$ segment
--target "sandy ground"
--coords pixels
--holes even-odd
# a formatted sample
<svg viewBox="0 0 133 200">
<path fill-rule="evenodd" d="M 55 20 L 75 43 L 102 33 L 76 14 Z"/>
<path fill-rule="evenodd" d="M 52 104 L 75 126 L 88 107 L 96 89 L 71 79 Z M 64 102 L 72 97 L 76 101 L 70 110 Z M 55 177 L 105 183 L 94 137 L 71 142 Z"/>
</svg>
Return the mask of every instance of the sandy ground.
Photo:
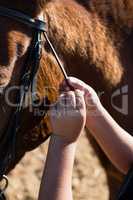
<svg viewBox="0 0 133 200">
<path fill-rule="evenodd" d="M 74 169 L 73 176 L 73 188 L 74 200 L 108 200 L 108 195 L 109 197 L 107 183 L 105 174 L 104 169 L 102 169 L 99 162 L 85 135 L 80 138 L 77 150 Z M 8 200 L 37 200 L 38 193 L 45 159 L 48 146 L 48 142 L 47 142 L 34 151 L 26 154 L 26 155 L 17 167 L 10 173 L 9 178 L 9 186 L 6 193 L 7 193 Z"/>
</svg>

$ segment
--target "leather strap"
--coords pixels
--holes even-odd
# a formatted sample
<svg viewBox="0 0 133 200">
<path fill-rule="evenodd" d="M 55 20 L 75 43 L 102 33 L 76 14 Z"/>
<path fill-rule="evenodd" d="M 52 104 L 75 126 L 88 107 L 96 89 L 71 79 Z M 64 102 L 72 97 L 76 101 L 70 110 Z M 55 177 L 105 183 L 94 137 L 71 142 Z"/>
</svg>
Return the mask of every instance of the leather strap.
<svg viewBox="0 0 133 200">
<path fill-rule="evenodd" d="M 38 19 L 33 19 L 26 15 L 20 12 L 0 6 L 0 16 L 4 16 L 20 22 L 34 29 L 35 29 L 32 41 L 28 51 L 27 58 L 22 71 L 21 74 L 21 80 L 20 85 L 22 89 L 21 91 L 18 91 L 16 102 L 18 105 L 12 117 L 11 123 L 9 124 L 7 132 L 4 134 L 4 138 L 2 139 L 4 151 L 0 160 L 0 180 L 2 179 L 3 175 L 7 173 L 8 171 L 9 166 L 14 162 L 16 153 L 16 138 L 18 131 L 20 127 L 20 121 L 22 108 L 26 93 L 31 89 L 31 92 L 33 101 L 36 100 L 36 99 L 34 95 L 36 91 L 36 78 L 38 70 L 40 58 L 41 58 L 42 42 L 42 38 L 41 40 L 42 32 L 52 52 L 56 59 L 57 63 L 59 66 L 63 74 L 67 84 L 73 91 L 75 89 L 69 84 L 66 72 L 65 71 L 64 67 L 60 61 L 60 60 L 54 48 L 47 35 L 46 30 L 46 24 L 45 22 Z M 48 107 L 47 105 L 47 109 L 48 111 Z"/>
<path fill-rule="evenodd" d="M 0 200 L 6 200 L 6 198 L 4 194 L 3 192 L 2 194 L 0 190 Z"/>
<path fill-rule="evenodd" d="M 0 15 L 6 17 L 10 18 L 16 21 L 20 21 L 19 22 L 24 24 L 30 27 L 38 30 L 39 31 L 46 31 L 46 22 L 38 19 L 34 19 L 29 17 L 29 16 L 22 13 L 18 11 L 4 7 L 0 6 Z"/>
</svg>

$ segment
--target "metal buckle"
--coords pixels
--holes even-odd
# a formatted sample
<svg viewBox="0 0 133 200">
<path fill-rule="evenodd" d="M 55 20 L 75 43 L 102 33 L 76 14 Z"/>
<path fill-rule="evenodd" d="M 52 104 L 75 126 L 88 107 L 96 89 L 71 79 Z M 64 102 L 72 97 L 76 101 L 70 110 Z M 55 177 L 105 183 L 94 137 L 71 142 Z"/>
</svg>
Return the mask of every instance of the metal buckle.
<svg viewBox="0 0 133 200">
<path fill-rule="evenodd" d="M 7 176 L 3 175 L 1 181 L 0 180 L 1 184 L 0 187 L 1 187 L 0 192 L 0 198 L 4 195 L 4 191 L 5 192 L 7 188 L 9 183 L 8 178 Z M 1 186 L 1 185 L 2 185 L 3 186 Z"/>
</svg>

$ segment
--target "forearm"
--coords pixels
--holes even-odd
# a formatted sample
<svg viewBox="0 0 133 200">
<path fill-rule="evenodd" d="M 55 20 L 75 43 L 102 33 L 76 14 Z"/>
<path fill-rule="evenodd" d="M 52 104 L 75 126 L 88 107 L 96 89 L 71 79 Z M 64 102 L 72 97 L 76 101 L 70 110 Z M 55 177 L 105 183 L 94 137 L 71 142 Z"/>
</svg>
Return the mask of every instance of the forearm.
<svg viewBox="0 0 133 200">
<path fill-rule="evenodd" d="M 72 200 L 72 189 L 71 191 L 72 174 L 74 159 L 76 144 L 77 143 L 67 144 L 65 140 L 62 139 L 58 136 L 52 136 L 50 141 L 48 153 L 44 172 L 40 190 L 39 200 L 66 200 Z"/>
<path fill-rule="evenodd" d="M 126 173 L 133 163 L 133 137 L 130 135 L 117 124 L 114 120 L 107 112 L 103 107 L 102 109 L 98 110 L 98 112 L 96 116 L 93 116 L 93 122 L 94 123 L 90 122 L 90 116 L 88 122 L 86 125 L 91 131 L 93 135 L 101 147 L 112 162 L 118 169 L 124 173 Z"/>
</svg>

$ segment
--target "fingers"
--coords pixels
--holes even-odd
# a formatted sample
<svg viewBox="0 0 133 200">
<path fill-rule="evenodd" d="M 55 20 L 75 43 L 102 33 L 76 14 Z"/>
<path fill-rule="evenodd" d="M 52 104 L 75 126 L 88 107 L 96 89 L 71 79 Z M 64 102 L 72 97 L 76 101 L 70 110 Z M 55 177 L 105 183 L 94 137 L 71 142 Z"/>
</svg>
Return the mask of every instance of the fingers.
<svg viewBox="0 0 133 200">
<path fill-rule="evenodd" d="M 51 110 L 52 114 L 54 114 L 61 115 L 66 113 L 66 111 L 68 111 L 72 110 L 76 108 L 76 103 L 75 92 L 71 91 L 67 92 L 60 93 L 62 94 L 60 95 L 58 100 L 56 104 L 52 106 L 50 110 Z"/>
<path fill-rule="evenodd" d="M 85 90 L 85 86 L 86 84 L 80 80 L 76 78 L 72 77 L 70 77 L 66 80 L 68 81 L 64 80 L 60 86 L 60 90 L 62 91 L 65 90 L 63 91 L 67 91 L 71 90 L 70 86 L 75 89 L 81 90 L 84 91 Z"/>
<path fill-rule="evenodd" d="M 69 92 L 64 92 L 60 95 L 59 100 L 57 104 L 58 104 L 58 108 L 65 109 L 69 110 L 77 108 L 76 107 L 76 103 L 75 92 L 71 91 L 67 91 Z"/>
<path fill-rule="evenodd" d="M 84 96 L 83 92 L 79 91 L 81 90 L 77 90 L 75 91 L 71 91 L 62 93 L 59 98 L 58 101 L 54 107 L 52 108 L 51 109 L 52 115 L 53 113 L 56 114 L 59 118 L 59 116 L 64 115 L 74 114 L 75 112 L 75 111 L 86 110 L 85 102 L 84 100 Z M 73 111 L 74 113 L 72 113 Z"/>
<path fill-rule="evenodd" d="M 76 90 L 79 90 L 83 92 L 84 92 L 84 97 L 87 104 L 88 99 L 92 99 L 95 100 L 93 99 L 99 100 L 97 95 L 94 89 L 93 88 L 82 81 L 78 79 L 73 77 L 69 77 L 68 80 L 69 84 L 73 86 L 72 87 Z M 65 81 L 61 84 L 63 85 L 61 86 L 64 91 L 70 91 L 70 89 L 67 85 Z"/>
<path fill-rule="evenodd" d="M 75 90 L 75 94 L 76 104 L 76 109 L 80 110 L 83 109 L 85 110 L 86 108 L 84 97 L 84 92 L 83 92 L 80 90 Z"/>
</svg>

